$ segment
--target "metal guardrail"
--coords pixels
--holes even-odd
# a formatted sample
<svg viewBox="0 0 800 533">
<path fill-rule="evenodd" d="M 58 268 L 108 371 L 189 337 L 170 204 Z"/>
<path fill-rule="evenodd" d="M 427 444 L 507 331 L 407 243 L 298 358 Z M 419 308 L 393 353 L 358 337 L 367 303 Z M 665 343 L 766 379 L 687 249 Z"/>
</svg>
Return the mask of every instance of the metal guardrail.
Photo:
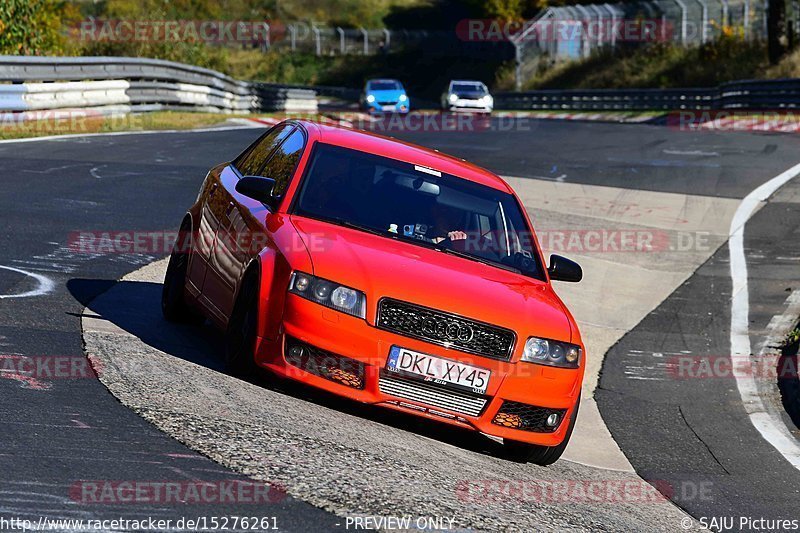
<svg viewBox="0 0 800 533">
<path fill-rule="evenodd" d="M 494 96 L 496 109 L 539 110 L 664 110 L 689 109 L 708 109 L 714 96 L 713 90 L 699 89 L 674 89 L 670 90 L 652 89 L 613 89 L 609 90 L 546 90 L 515 93 L 499 93 Z"/>
<path fill-rule="evenodd" d="M 783 79 L 779 80 L 746 80 L 727 83 L 715 88 L 657 89 L 609 89 L 587 90 L 547 90 L 499 93 L 495 95 L 495 109 L 504 110 L 579 110 L 606 111 L 629 110 L 633 111 L 652 110 L 713 110 L 732 109 L 755 110 L 800 109 L 800 79 Z"/>
<path fill-rule="evenodd" d="M 11 112 L 74 108 L 99 108 L 113 106 L 141 111 L 160 109 L 181 109 L 236 113 L 256 111 L 292 111 L 312 113 L 317 111 L 319 96 L 354 102 L 359 98 L 358 89 L 322 86 L 316 87 L 244 82 L 212 70 L 163 60 L 114 57 L 46 57 L 0 56 L 0 111 Z M 495 110 L 681 110 L 746 109 L 755 110 L 800 109 L 800 79 L 776 80 L 746 80 L 727 83 L 715 88 L 574 90 L 549 90 L 499 93 L 495 95 Z"/>
<path fill-rule="evenodd" d="M 40 56 L 0 56 L 0 81 L 24 82 L 37 81 L 76 81 L 117 79 L 170 81 L 208 86 L 240 94 L 247 94 L 249 84 L 235 79 L 213 70 L 175 62 L 155 59 L 119 57 L 62 57 Z"/>
<path fill-rule="evenodd" d="M 251 87 L 252 93 L 255 97 L 257 102 L 256 107 L 262 111 L 292 111 L 313 112 L 317 112 L 317 91 L 312 87 L 291 86 L 263 83 L 254 83 Z"/>
<path fill-rule="evenodd" d="M 82 108 L 132 104 L 138 109 L 193 109 L 207 111 L 244 113 L 254 111 L 317 111 L 317 94 L 314 88 L 252 83 L 237 80 L 214 70 L 164 60 L 120 57 L 56 57 L 0 56 L 0 109 L 7 111 L 25 111 L 35 109 L 47 109 Z M 109 98 L 107 84 L 113 85 L 113 95 Z"/>
<path fill-rule="evenodd" d="M 313 86 L 319 96 L 331 97 L 350 102 L 357 102 L 360 97 L 360 90 L 351 88 L 328 86 Z"/>
<path fill-rule="evenodd" d="M 69 107 L 79 108 L 129 104 L 129 98 L 127 92 L 131 84 L 124 80 L 103 80 L 105 81 L 13 84 L 0 85 L 0 111 L 28 111 L 57 109 Z"/>
</svg>

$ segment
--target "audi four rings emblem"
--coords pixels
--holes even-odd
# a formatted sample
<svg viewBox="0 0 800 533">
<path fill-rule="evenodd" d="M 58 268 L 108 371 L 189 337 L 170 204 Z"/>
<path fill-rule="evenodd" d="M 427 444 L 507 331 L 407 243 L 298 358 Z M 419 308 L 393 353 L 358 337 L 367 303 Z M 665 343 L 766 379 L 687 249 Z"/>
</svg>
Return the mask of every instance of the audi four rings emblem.
<svg viewBox="0 0 800 533">
<path fill-rule="evenodd" d="M 469 342 L 473 339 L 474 333 L 472 327 L 452 321 L 450 322 L 433 320 L 433 318 L 427 318 L 423 321 L 422 328 L 424 333 L 438 338 L 444 340 L 464 342 Z"/>
</svg>

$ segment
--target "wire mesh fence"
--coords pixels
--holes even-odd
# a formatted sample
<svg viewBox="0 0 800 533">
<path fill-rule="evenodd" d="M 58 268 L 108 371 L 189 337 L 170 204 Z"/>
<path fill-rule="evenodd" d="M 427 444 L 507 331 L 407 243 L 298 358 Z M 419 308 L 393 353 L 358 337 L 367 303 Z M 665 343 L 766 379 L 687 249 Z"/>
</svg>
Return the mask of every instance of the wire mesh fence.
<svg viewBox="0 0 800 533">
<path fill-rule="evenodd" d="M 269 30 L 266 41 L 253 43 L 252 47 L 258 47 L 264 50 L 280 50 L 289 53 L 310 53 L 319 56 L 356 55 L 368 56 L 414 49 L 428 57 L 455 57 L 478 60 L 505 61 L 513 59 L 513 48 L 508 39 L 470 39 L 462 32 L 455 30 L 411 30 L 379 28 L 375 29 L 330 27 L 318 26 L 311 24 L 295 23 L 284 26 L 273 25 Z"/>
<path fill-rule="evenodd" d="M 295 23 L 279 27 L 275 26 L 270 33 L 269 48 L 310 53 L 318 55 L 369 55 L 386 53 L 391 50 L 418 43 L 430 38 L 430 32 L 419 30 L 391 30 L 383 28 L 374 29 L 358 28 L 326 27 L 303 23 Z"/>
<path fill-rule="evenodd" d="M 670 42 L 686 46 L 695 45 L 718 39 L 722 34 L 739 35 L 748 39 L 762 39 L 766 37 L 766 0 L 648 0 L 643 2 L 590 4 L 547 8 L 535 18 L 527 22 L 520 31 L 511 36 L 510 40 L 515 48 L 517 89 L 545 62 L 587 57 L 597 50 L 657 42 Z"/>
</svg>

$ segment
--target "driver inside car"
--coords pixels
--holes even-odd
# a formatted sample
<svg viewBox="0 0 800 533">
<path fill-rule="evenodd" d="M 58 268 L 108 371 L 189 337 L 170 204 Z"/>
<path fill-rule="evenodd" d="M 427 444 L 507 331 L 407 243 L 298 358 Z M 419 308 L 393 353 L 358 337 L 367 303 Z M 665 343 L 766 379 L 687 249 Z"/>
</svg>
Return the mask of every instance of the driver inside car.
<svg viewBox="0 0 800 533">
<path fill-rule="evenodd" d="M 463 226 L 463 213 L 459 210 L 446 206 L 437 204 L 434 207 L 431 219 L 432 223 L 431 229 L 432 233 L 428 236 L 434 244 L 438 244 L 448 240 L 453 243 L 463 241 L 458 244 L 464 244 L 468 236 L 466 232 L 461 229 Z"/>
</svg>

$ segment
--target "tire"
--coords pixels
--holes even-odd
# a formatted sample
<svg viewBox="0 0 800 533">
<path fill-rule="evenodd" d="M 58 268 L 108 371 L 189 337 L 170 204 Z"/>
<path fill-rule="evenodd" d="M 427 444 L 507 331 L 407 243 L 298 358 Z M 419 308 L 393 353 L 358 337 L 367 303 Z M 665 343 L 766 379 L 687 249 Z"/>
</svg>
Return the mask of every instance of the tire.
<svg viewBox="0 0 800 533">
<path fill-rule="evenodd" d="M 227 371 L 231 374 L 236 376 L 245 377 L 253 375 L 256 370 L 254 354 L 258 317 L 258 276 L 256 270 L 250 270 L 245 275 L 242 280 L 240 289 L 229 320 L 225 338 L 225 363 Z"/>
<path fill-rule="evenodd" d="M 170 256 L 162 290 L 161 306 L 163 315 L 169 322 L 189 322 L 195 319 L 196 315 L 187 303 L 185 286 L 190 254 L 192 250 L 191 243 L 188 251 L 182 252 L 178 248 L 181 244 L 180 239 L 174 246 Z M 184 235 L 191 230 L 191 224 L 183 223 L 178 235 Z"/>
<path fill-rule="evenodd" d="M 569 421 L 569 425 L 564 440 L 559 444 L 555 446 L 543 446 L 508 440 L 504 441 L 504 454 L 511 459 L 520 462 L 530 462 L 542 466 L 547 466 L 553 464 L 561 457 L 569 442 L 575 425 L 580 404 L 580 397 Z"/>
</svg>

